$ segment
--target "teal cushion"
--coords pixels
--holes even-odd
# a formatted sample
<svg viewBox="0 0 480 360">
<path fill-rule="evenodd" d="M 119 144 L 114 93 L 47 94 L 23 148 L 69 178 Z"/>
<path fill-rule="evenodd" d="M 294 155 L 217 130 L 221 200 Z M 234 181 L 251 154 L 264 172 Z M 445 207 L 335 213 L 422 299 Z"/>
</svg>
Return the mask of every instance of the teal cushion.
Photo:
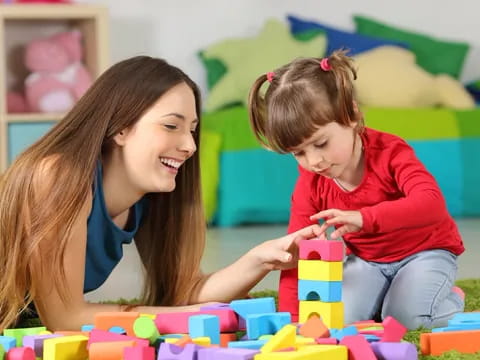
<svg viewBox="0 0 480 360">
<path fill-rule="evenodd" d="M 209 223 L 212 219 L 217 207 L 217 195 L 219 179 L 219 163 L 221 140 L 221 136 L 217 132 L 202 129 L 200 143 L 200 157 L 201 183 L 202 193 L 205 215 Z"/>
</svg>

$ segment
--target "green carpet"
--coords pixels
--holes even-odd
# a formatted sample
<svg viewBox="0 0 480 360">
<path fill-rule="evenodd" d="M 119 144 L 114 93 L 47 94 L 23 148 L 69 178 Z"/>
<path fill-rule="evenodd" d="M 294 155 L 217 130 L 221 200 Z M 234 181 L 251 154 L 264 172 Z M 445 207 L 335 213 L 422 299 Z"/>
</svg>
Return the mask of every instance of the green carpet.
<svg viewBox="0 0 480 360">
<path fill-rule="evenodd" d="M 457 281 L 456 285 L 463 289 L 466 295 L 465 312 L 480 310 L 480 279 L 467 279 Z M 475 354 L 461 354 L 455 351 L 451 351 L 440 356 L 424 356 L 419 353 L 419 360 L 452 360 L 454 359 L 459 360 L 480 360 L 480 352 Z M 429 332 L 429 330 L 416 330 L 414 331 L 409 331 L 404 338 L 407 341 L 414 343 L 418 349 L 419 337 L 422 332 Z M 272 290 L 262 291 L 250 293 L 252 297 L 273 297 L 277 300 L 277 292 Z M 18 327 L 26 327 L 41 326 L 39 319 L 31 319 L 20 324 Z M 135 303 L 137 300 L 131 300 L 119 299 L 108 303 L 120 303 L 124 304 L 129 303 Z"/>
</svg>

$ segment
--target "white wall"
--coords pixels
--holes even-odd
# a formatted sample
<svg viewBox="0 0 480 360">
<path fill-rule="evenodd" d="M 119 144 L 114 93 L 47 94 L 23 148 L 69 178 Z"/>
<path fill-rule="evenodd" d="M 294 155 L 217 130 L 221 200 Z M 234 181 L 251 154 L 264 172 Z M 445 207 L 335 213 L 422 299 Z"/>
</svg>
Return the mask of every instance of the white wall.
<svg viewBox="0 0 480 360">
<path fill-rule="evenodd" d="M 467 42 L 471 47 L 462 76 L 463 82 L 480 79 L 480 2 L 476 0 L 457 0 L 453 1 L 433 0 L 336 0 L 332 1 L 312 0 L 197 0 L 76 0 L 79 2 L 103 5 L 109 8 L 111 19 L 111 60 L 115 62 L 134 55 L 144 54 L 161 57 L 181 68 L 197 82 L 204 91 L 206 87 L 205 73 L 196 55 L 198 51 L 215 42 L 230 37 L 243 37 L 255 35 L 268 17 L 274 17 L 285 21 L 286 14 L 292 14 L 320 21 L 347 30 L 354 30 L 352 14 L 369 15 L 390 24 L 430 34 L 439 38 Z"/>
</svg>

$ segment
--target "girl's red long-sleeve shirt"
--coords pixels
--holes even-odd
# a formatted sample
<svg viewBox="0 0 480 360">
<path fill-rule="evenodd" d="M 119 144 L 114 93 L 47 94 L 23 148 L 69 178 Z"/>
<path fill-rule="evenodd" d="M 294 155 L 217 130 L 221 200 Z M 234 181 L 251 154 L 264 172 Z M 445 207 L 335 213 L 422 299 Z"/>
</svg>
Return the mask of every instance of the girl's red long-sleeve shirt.
<svg viewBox="0 0 480 360">
<path fill-rule="evenodd" d="M 417 158 L 412 148 L 403 140 L 397 136 L 367 128 L 362 135 L 365 167 L 361 184 L 351 192 L 345 192 L 332 180 L 299 167 L 299 176 L 292 196 L 291 211 L 288 232 L 290 233 L 312 224 L 310 216 L 320 211 L 333 208 L 344 210 L 357 210 L 361 212 L 364 226 L 360 232 L 343 235 L 348 253 L 352 253 L 367 261 L 384 262 L 394 262 L 421 251 L 432 249 L 445 249 L 459 256 L 465 249 L 456 225 L 447 210 L 444 198 L 434 178 Z M 298 283 L 297 268 L 281 272 L 279 291 L 279 311 L 287 311 L 292 313 L 292 319 L 297 322 L 298 310 Z"/>
</svg>

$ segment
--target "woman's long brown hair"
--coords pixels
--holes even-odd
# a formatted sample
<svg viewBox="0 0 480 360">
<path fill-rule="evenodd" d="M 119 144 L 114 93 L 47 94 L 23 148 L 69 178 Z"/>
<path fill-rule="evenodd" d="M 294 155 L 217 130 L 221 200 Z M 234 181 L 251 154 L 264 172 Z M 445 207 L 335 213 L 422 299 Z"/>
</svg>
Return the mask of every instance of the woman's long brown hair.
<svg viewBox="0 0 480 360">
<path fill-rule="evenodd" d="M 12 325 L 18 316 L 36 297 L 39 292 L 37 278 L 49 275 L 64 301 L 68 297 L 63 262 L 66 244 L 71 234 L 73 224 L 93 185 L 95 169 L 104 152 L 111 148 L 113 137 L 122 130 L 131 126 L 168 90 L 181 83 L 186 83 L 194 92 L 198 119 L 201 113 L 200 94 L 194 82 L 182 71 L 160 59 L 143 56 L 138 56 L 121 62 L 113 66 L 100 77 L 67 115 L 42 138 L 20 155 L 0 179 L 0 331 Z M 194 134 L 197 150 L 177 174 L 177 187 L 172 193 L 147 194 L 150 206 L 134 239 L 145 269 L 144 301 L 146 305 L 179 305 L 189 303 L 194 295 L 193 290 L 201 277 L 199 269 L 205 241 L 205 223 L 200 191 L 199 146 L 200 131 Z M 42 189 L 48 190 L 40 194 L 36 191 L 35 180 L 44 169 L 45 159 L 55 159 L 54 165 L 48 168 L 48 179 L 54 179 L 51 184 L 42 184 Z M 50 250 L 48 259 L 39 257 L 39 247 Z"/>
</svg>

